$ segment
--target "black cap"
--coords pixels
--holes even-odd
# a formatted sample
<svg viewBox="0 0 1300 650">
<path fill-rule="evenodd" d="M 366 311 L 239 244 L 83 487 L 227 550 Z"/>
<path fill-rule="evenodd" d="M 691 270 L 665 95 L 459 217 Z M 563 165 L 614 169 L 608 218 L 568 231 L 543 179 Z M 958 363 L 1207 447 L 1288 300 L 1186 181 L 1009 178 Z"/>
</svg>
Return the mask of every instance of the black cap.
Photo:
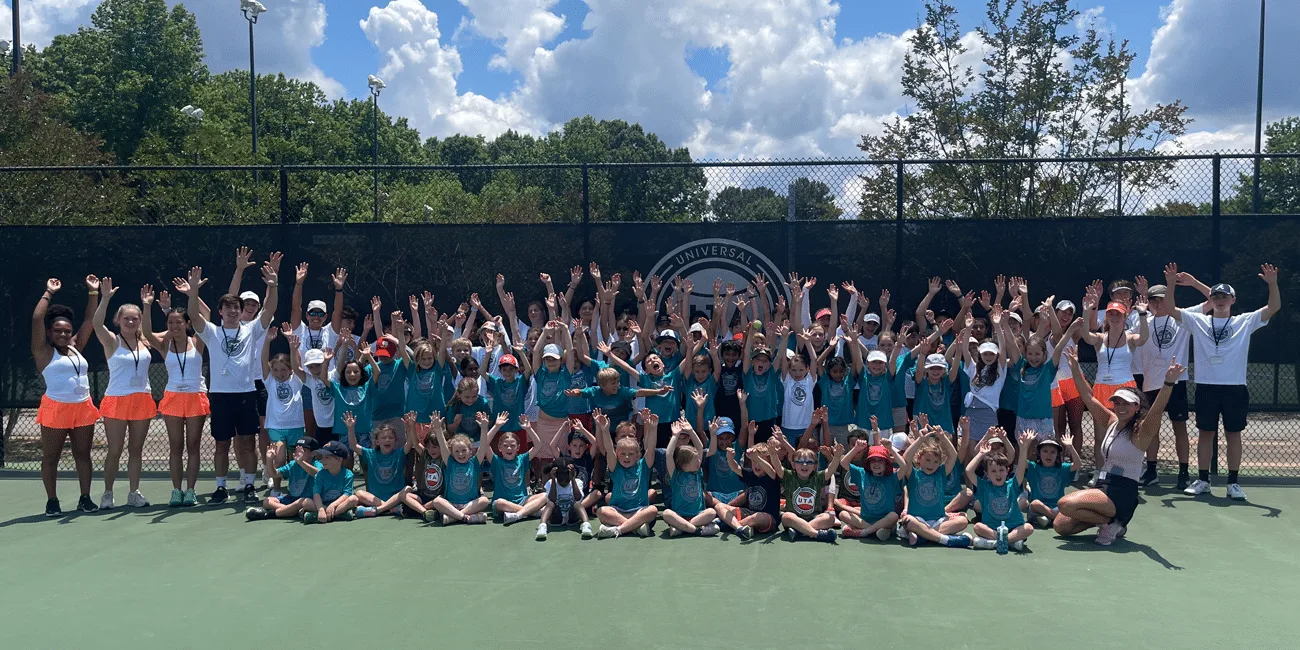
<svg viewBox="0 0 1300 650">
<path fill-rule="evenodd" d="M 1230 284 L 1224 283 L 1215 284 L 1211 289 L 1211 296 L 1218 294 L 1226 295 L 1231 297 L 1235 297 L 1235 290 Z"/>
<path fill-rule="evenodd" d="M 305 435 L 297 440 L 294 445 L 296 447 L 300 446 L 306 448 L 310 451 L 315 451 L 321 448 L 320 443 L 313 438 Z"/>
<path fill-rule="evenodd" d="M 323 457 L 333 456 L 342 459 L 346 459 L 348 455 L 347 447 L 338 441 L 330 441 L 318 450 L 317 454 Z"/>
</svg>

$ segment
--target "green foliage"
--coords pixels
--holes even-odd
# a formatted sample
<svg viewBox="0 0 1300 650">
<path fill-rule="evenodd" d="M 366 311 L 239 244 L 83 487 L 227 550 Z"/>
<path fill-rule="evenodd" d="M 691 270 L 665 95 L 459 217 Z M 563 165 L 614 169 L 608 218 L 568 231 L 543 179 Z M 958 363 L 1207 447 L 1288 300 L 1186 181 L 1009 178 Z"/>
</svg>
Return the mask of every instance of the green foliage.
<svg viewBox="0 0 1300 650">
<path fill-rule="evenodd" d="M 1300 214 L 1300 158 L 1263 158 L 1260 168 L 1260 191 L 1261 197 L 1259 214 Z M 1292 117 L 1265 125 L 1265 153 L 1300 153 L 1300 117 Z M 1246 214 L 1253 213 L 1253 161 L 1251 162 L 1252 172 L 1239 173 L 1232 198 L 1224 200 L 1222 208 L 1226 213 Z"/>
</svg>

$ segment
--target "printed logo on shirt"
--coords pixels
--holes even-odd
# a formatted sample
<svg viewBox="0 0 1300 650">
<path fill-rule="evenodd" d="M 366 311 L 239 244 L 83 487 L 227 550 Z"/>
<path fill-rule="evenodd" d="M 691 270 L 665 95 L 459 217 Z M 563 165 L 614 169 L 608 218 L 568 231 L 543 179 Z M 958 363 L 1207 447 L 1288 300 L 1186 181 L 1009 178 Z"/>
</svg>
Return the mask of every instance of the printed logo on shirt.
<svg viewBox="0 0 1300 650">
<path fill-rule="evenodd" d="M 626 495 L 634 495 L 638 492 L 640 485 L 640 478 L 637 476 L 630 476 L 632 477 L 625 478 L 621 487 L 622 492 Z"/>
<path fill-rule="evenodd" d="M 558 380 L 548 380 L 544 382 L 543 381 L 542 390 L 543 395 L 547 397 L 552 397 L 558 394 L 560 390 Z"/>
<path fill-rule="evenodd" d="M 396 363 L 389 372 L 384 372 L 381 365 L 381 372 L 379 373 L 378 386 L 381 390 L 387 390 L 392 384 L 396 370 Z"/>
<path fill-rule="evenodd" d="M 451 480 L 451 485 L 455 493 L 462 494 L 471 489 L 472 474 L 470 466 L 464 466 L 453 473 Z"/>
<path fill-rule="evenodd" d="M 426 491 L 431 492 L 436 492 L 441 488 L 443 479 L 441 467 L 436 464 L 431 464 L 426 468 L 424 480 Z"/>
<path fill-rule="evenodd" d="M 692 502 L 698 499 L 700 495 L 700 484 L 698 480 L 690 479 L 681 484 L 681 490 L 680 488 L 682 499 L 687 502 Z"/>
<path fill-rule="evenodd" d="M 751 283 L 760 272 L 768 278 L 783 278 L 785 274 L 764 254 L 745 244 L 734 240 L 719 238 L 706 238 L 687 243 L 668 253 L 656 263 L 646 277 L 657 275 L 662 278 L 681 277 L 689 279 L 695 288 L 687 298 L 691 311 L 701 311 L 712 315 L 713 300 L 712 289 L 715 279 L 741 288 Z M 776 304 L 778 296 L 789 302 L 791 298 L 784 283 L 768 281 L 768 304 Z M 655 299 L 659 310 L 663 313 L 664 302 L 672 292 L 663 290 Z"/>
<path fill-rule="evenodd" d="M 322 501 L 327 504 L 332 503 L 342 496 L 342 490 L 335 488 L 326 489 L 322 494 Z"/>
<path fill-rule="evenodd" d="M 757 510 L 763 510 L 766 505 L 767 499 L 767 494 L 765 489 L 757 486 L 747 488 L 747 499 L 750 509 Z"/>
<path fill-rule="evenodd" d="M 721 377 L 720 386 L 724 394 L 731 395 L 735 395 L 739 384 L 739 375 L 736 373 L 730 373 L 724 372 Z"/>
<path fill-rule="evenodd" d="M 883 499 L 883 492 L 881 488 L 878 484 L 872 483 L 867 488 L 861 499 L 865 504 L 877 505 L 881 503 Z"/>
<path fill-rule="evenodd" d="M 1056 476 L 1048 474 L 1042 474 L 1039 479 L 1039 492 L 1044 495 L 1054 495 L 1058 494 L 1060 487 L 1059 482 Z"/>
<path fill-rule="evenodd" d="M 813 513 L 815 509 L 816 493 L 811 487 L 798 487 L 793 494 L 794 500 L 794 509 L 797 514 L 802 515 L 808 515 Z"/>
<path fill-rule="evenodd" d="M 830 386 L 829 392 L 831 399 L 842 399 L 845 395 L 846 391 L 842 383 L 832 383 Z"/>
<path fill-rule="evenodd" d="M 293 394 L 292 388 L 288 384 L 277 382 L 276 391 L 276 396 L 279 401 L 284 402 L 288 402 Z"/>
<path fill-rule="evenodd" d="M 518 464 L 512 464 L 503 468 L 503 482 L 506 486 L 517 487 L 522 484 L 522 473 Z"/>
<path fill-rule="evenodd" d="M 1162 349 L 1169 347 L 1172 343 L 1175 337 L 1176 332 L 1173 326 L 1167 326 L 1163 327 L 1157 327 L 1152 333 L 1158 347 Z"/>
<path fill-rule="evenodd" d="M 867 399 L 870 404 L 878 404 L 881 400 L 883 396 L 883 384 L 879 382 L 869 382 L 867 389 Z"/>
<path fill-rule="evenodd" d="M 318 400 L 321 404 L 326 405 L 332 403 L 332 392 L 329 386 L 323 384 L 316 389 L 315 393 Z"/>
<path fill-rule="evenodd" d="M 918 501 L 923 504 L 930 505 L 937 503 L 940 496 L 938 482 L 931 480 L 923 480 L 918 487 Z"/>
<path fill-rule="evenodd" d="M 502 402 L 506 404 L 514 404 L 517 398 L 518 390 L 515 386 L 511 385 L 502 389 L 501 396 Z"/>
<path fill-rule="evenodd" d="M 227 356 L 233 357 L 241 347 L 242 341 L 238 338 L 223 339 L 223 349 Z"/>
<path fill-rule="evenodd" d="M 289 486 L 289 495 L 300 495 L 304 494 L 306 488 L 307 480 L 307 476 L 295 476 Z"/>
<path fill-rule="evenodd" d="M 795 385 L 792 398 L 795 405 L 803 405 L 808 397 L 807 392 L 803 385 Z"/>
<path fill-rule="evenodd" d="M 395 468 L 390 465 L 381 464 L 376 468 L 378 477 L 381 482 L 387 482 L 391 480 L 395 474 Z"/>
<path fill-rule="evenodd" d="M 417 389 L 422 393 L 429 393 L 433 390 L 435 378 L 435 373 L 431 371 L 429 372 L 422 372 L 417 374 Z"/>
<path fill-rule="evenodd" d="M 989 505 L 991 513 L 995 518 L 1001 519 L 1005 519 L 1010 511 L 1011 501 L 1006 495 L 998 495 L 991 499 Z"/>
</svg>

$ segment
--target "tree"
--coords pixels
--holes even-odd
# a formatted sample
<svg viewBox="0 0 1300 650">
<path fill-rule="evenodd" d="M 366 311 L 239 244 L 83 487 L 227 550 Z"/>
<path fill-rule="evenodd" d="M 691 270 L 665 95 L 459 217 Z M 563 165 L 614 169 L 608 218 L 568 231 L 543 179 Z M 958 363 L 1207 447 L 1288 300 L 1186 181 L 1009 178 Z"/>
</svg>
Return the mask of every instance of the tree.
<svg viewBox="0 0 1300 650">
<path fill-rule="evenodd" d="M 795 219 L 801 221 L 834 220 L 839 218 L 843 212 L 834 202 L 834 197 L 826 184 L 820 181 L 813 181 L 803 176 L 794 181 L 791 188 L 794 198 L 794 205 Z"/>
<path fill-rule="evenodd" d="M 927 0 L 925 18 L 911 36 L 902 77 L 903 94 L 916 104 L 913 113 L 885 124 L 883 135 L 864 135 L 858 147 L 874 159 L 927 158 L 1079 157 L 1150 154 L 1163 144 L 1175 150 L 1188 122 L 1180 102 L 1135 112 L 1125 96 L 1123 86 L 1134 58 L 1126 41 L 1118 43 L 1089 26 L 1080 33 L 1068 32 L 1080 15 L 1069 0 L 987 0 L 984 25 L 974 30 L 982 55 L 978 72 L 965 62 L 971 58 L 957 20 L 957 11 L 948 0 Z M 912 217 L 973 217 L 1067 216 L 1112 213 L 1140 203 L 1144 191 L 1173 184 L 1170 162 L 1156 161 L 1123 163 L 1009 164 L 967 164 L 912 166 L 905 170 L 906 211 Z M 895 210 L 897 176 L 892 166 L 881 166 L 864 176 L 861 214 L 865 218 L 893 218 Z M 1125 206 L 1115 206 L 1116 186 L 1122 182 Z"/>
<path fill-rule="evenodd" d="M 766 187 L 749 188 L 727 187 L 717 193 L 710 205 L 714 220 L 722 222 L 777 221 L 784 219 L 787 214 L 787 199 Z"/>
<path fill-rule="evenodd" d="M 1300 158 L 1264 158 L 1261 163 L 1260 182 L 1261 199 L 1259 214 L 1300 214 Z M 1268 154 L 1291 153 L 1300 153 L 1300 117 L 1291 117 L 1265 125 L 1265 145 L 1263 151 Z M 1253 160 L 1238 161 L 1251 171 L 1239 173 L 1232 197 L 1223 200 L 1223 212 L 1245 214 L 1253 213 Z"/>
<path fill-rule="evenodd" d="M 122 164 L 131 160 L 141 142 L 153 134 L 178 144 L 187 129 L 177 109 L 192 102 L 196 89 L 208 79 L 199 31 L 193 15 L 180 4 L 169 10 L 165 0 L 104 0 L 91 17 L 92 27 L 79 29 L 77 33 L 58 36 L 44 49 L 34 69 L 42 89 L 65 98 L 75 126 L 101 135 L 105 146 Z"/>
</svg>

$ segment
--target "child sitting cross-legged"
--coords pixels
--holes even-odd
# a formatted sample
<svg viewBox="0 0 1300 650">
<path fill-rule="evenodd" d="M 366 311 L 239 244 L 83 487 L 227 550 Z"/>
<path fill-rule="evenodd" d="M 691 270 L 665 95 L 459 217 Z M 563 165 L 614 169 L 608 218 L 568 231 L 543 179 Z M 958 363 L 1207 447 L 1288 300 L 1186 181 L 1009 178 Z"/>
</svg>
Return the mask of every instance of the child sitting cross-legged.
<svg viewBox="0 0 1300 650">
<path fill-rule="evenodd" d="M 872 440 L 879 440 L 879 430 L 874 428 L 871 440 L 859 439 L 852 450 L 840 462 L 844 469 L 846 483 L 855 487 L 859 497 L 860 507 L 840 506 L 838 516 L 844 526 L 840 533 L 843 537 L 858 538 L 874 535 L 882 541 L 888 540 L 894 532 L 899 517 L 895 510 L 895 503 L 911 471 L 910 464 L 900 456 L 887 439 L 883 445 L 872 445 Z M 862 466 L 851 463 L 866 450 L 866 460 Z M 877 417 L 871 416 L 873 426 L 878 423 Z"/>
<path fill-rule="evenodd" d="M 666 449 L 667 476 L 671 484 L 671 507 L 662 513 L 663 520 L 670 526 L 668 534 L 671 538 L 685 533 L 711 537 L 719 532 L 719 527 L 713 522 L 716 516 L 714 509 L 705 509 L 703 469 L 701 465 L 703 444 L 693 428 L 684 417 L 671 425 L 673 434 Z"/>
<path fill-rule="evenodd" d="M 1033 526 L 1027 523 L 1020 508 L 1018 497 L 1024 485 L 1029 446 L 1035 439 L 1035 431 L 1022 431 L 1019 440 L 1020 448 L 1014 477 L 1010 477 L 1011 461 L 1004 453 L 990 453 L 990 438 L 981 441 L 978 452 L 967 466 L 965 472 L 966 480 L 975 487 L 975 496 L 981 504 L 981 521 L 974 525 L 975 538 L 974 547 L 978 549 L 996 549 L 1000 533 L 1006 532 L 1004 541 L 1017 551 L 1025 549 L 1025 541 L 1034 531 Z M 983 465 L 984 477 L 977 477 L 975 470 Z M 1004 432 L 998 429 L 999 437 L 1004 436 Z"/>
<path fill-rule="evenodd" d="M 482 464 L 492 452 L 489 444 L 481 444 L 476 455 L 471 446 L 472 440 L 466 434 L 456 434 L 447 442 L 442 427 L 434 426 L 432 430 L 437 440 L 440 456 L 444 459 L 446 478 L 442 494 L 434 499 L 432 507 L 443 515 L 442 524 L 447 525 L 457 522 L 472 524 L 486 523 L 487 518 L 483 511 L 489 507 L 490 501 L 481 494 L 480 476 Z M 501 425 L 496 423 L 485 435 L 495 436 Z M 480 428 L 485 424 L 475 421 Z"/>
<path fill-rule="evenodd" d="M 316 473 L 313 488 L 313 509 L 303 511 L 303 519 L 305 523 L 325 523 L 336 519 L 347 521 L 354 519 L 357 500 L 353 493 L 354 475 L 342 465 L 349 454 L 345 445 L 337 441 L 332 441 L 325 444 L 316 454 L 321 458 L 322 470 Z"/>
<path fill-rule="evenodd" d="M 827 495 L 826 486 L 834 476 L 835 469 L 840 465 L 844 451 L 843 446 L 838 443 L 833 447 L 822 446 L 821 451 L 829 460 L 829 466 L 823 471 L 817 470 L 818 459 L 816 451 L 805 448 L 793 449 L 785 437 L 777 434 L 778 426 L 769 440 L 769 461 L 781 482 L 785 499 L 785 510 L 781 516 L 781 523 L 786 529 L 788 538 L 793 542 L 801 536 L 827 542 L 834 542 L 836 535 L 834 528 L 835 516 L 826 510 Z M 784 469 L 776 446 L 785 446 L 794 469 Z"/>
<path fill-rule="evenodd" d="M 315 439 L 303 436 L 296 441 L 293 448 L 293 461 L 280 467 L 275 470 L 279 478 L 288 480 L 288 493 L 279 497 L 272 495 L 265 499 L 263 506 L 250 508 L 246 511 L 246 516 L 249 521 L 277 518 L 296 518 L 301 512 L 309 511 L 314 507 L 313 500 L 314 477 L 323 467 L 321 463 L 315 459 L 315 453 L 320 447 Z"/>
<path fill-rule="evenodd" d="M 530 452 L 519 453 L 519 441 L 516 432 L 504 431 L 484 439 L 481 447 L 488 450 L 486 457 L 490 463 L 494 490 L 493 511 L 501 523 L 510 524 L 535 515 L 546 505 L 546 495 L 541 493 L 529 495 L 527 477 L 530 466 Z M 540 440 L 527 415 L 521 414 L 517 417 L 523 432 L 527 432 L 532 445 L 540 445 Z M 503 412 L 497 415 L 495 426 L 490 429 L 490 434 L 507 425 L 510 418 L 509 413 Z M 499 454 L 492 452 L 492 439 L 498 439 Z M 481 413 L 481 427 L 487 427 L 487 418 Z"/>
<path fill-rule="evenodd" d="M 551 478 L 545 485 L 545 490 L 542 494 L 547 501 L 541 512 L 541 521 L 538 525 L 536 535 L 538 541 L 546 541 L 549 531 L 547 526 L 551 523 L 566 526 L 572 521 L 580 521 L 580 532 L 583 540 L 591 539 L 593 535 L 586 508 L 581 505 L 585 494 L 583 483 L 579 478 L 572 458 L 561 456 L 551 465 Z"/>
<path fill-rule="evenodd" d="M 655 460 L 655 449 L 659 420 L 656 415 L 644 412 L 643 446 L 639 446 L 633 437 L 621 438 L 616 444 L 611 440 L 607 427 L 598 427 L 607 451 L 607 469 L 610 474 L 609 505 L 598 508 L 597 515 L 601 524 L 597 536 L 601 538 L 617 537 L 633 531 L 643 538 L 652 535 L 652 525 L 657 516 L 657 509 L 649 504 L 649 486 Z"/>
<path fill-rule="evenodd" d="M 439 515 L 438 511 L 433 509 L 435 500 L 442 495 L 445 481 L 445 469 L 442 455 L 437 440 L 438 435 L 432 432 L 436 428 L 440 433 L 445 432 L 445 421 L 439 413 L 434 412 L 429 423 L 415 423 L 413 435 L 412 430 L 408 428 L 408 438 L 414 438 L 413 451 L 417 457 L 415 489 L 406 494 L 403 505 L 411 512 L 421 517 L 425 522 L 435 523 Z"/>
<path fill-rule="evenodd" d="M 970 537 L 963 533 L 969 523 L 964 513 L 945 513 L 945 499 L 944 488 L 948 476 L 954 471 L 957 460 L 957 452 L 945 431 L 939 427 L 926 426 L 909 446 L 903 458 L 911 467 L 905 489 L 907 508 L 900 521 L 910 545 L 916 545 L 919 539 L 950 547 L 967 548 L 971 543 Z"/>
<path fill-rule="evenodd" d="M 361 458 L 366 472 L 366 489 L 356 491 L 355 495 L 359 504 L 356 512 L 358 517 L 372 517 L 397 509 L 411 489 L 403 484 L 406 456 L 412 446 L 415 436 L 407 436 L 403 447 L 397 447 L 397 434 L 392 424 L 385 422 L 376 427 L 372 436 L 375 443 L 373 448 L 357 444 L 356 416 L 350 411 L 343 414 L 343 420 L 348 432 L 348 438 L 352 451 Z M 403 419 L 407 431 L 412 431 L 416 422 L 416 414 L 410 411 Z"/>
<path fill-rule="evenodd" d="M 1057 505 L 1064 492 L 1066 486 L 1071 482 L 1074 468 L 1080 464 L 1078 453 L 1072 445 L 1073 438 L 1068 433 L 1062 436 L 1061 443 L 1049 438 L 1039 441 L 1036 446 L 1037 454 L 1037 461 L 1029 461 L 1025 476 L 1029 491 L 1029 497 L 1021 496 L 1023 509 L 1029 511 L 1032 522 L 1043 528 L 1050 528 L 1060 512 Z M 1062 454 L 1068 454 L 1072 462 L 1062 462 Z"/>
</svg>

